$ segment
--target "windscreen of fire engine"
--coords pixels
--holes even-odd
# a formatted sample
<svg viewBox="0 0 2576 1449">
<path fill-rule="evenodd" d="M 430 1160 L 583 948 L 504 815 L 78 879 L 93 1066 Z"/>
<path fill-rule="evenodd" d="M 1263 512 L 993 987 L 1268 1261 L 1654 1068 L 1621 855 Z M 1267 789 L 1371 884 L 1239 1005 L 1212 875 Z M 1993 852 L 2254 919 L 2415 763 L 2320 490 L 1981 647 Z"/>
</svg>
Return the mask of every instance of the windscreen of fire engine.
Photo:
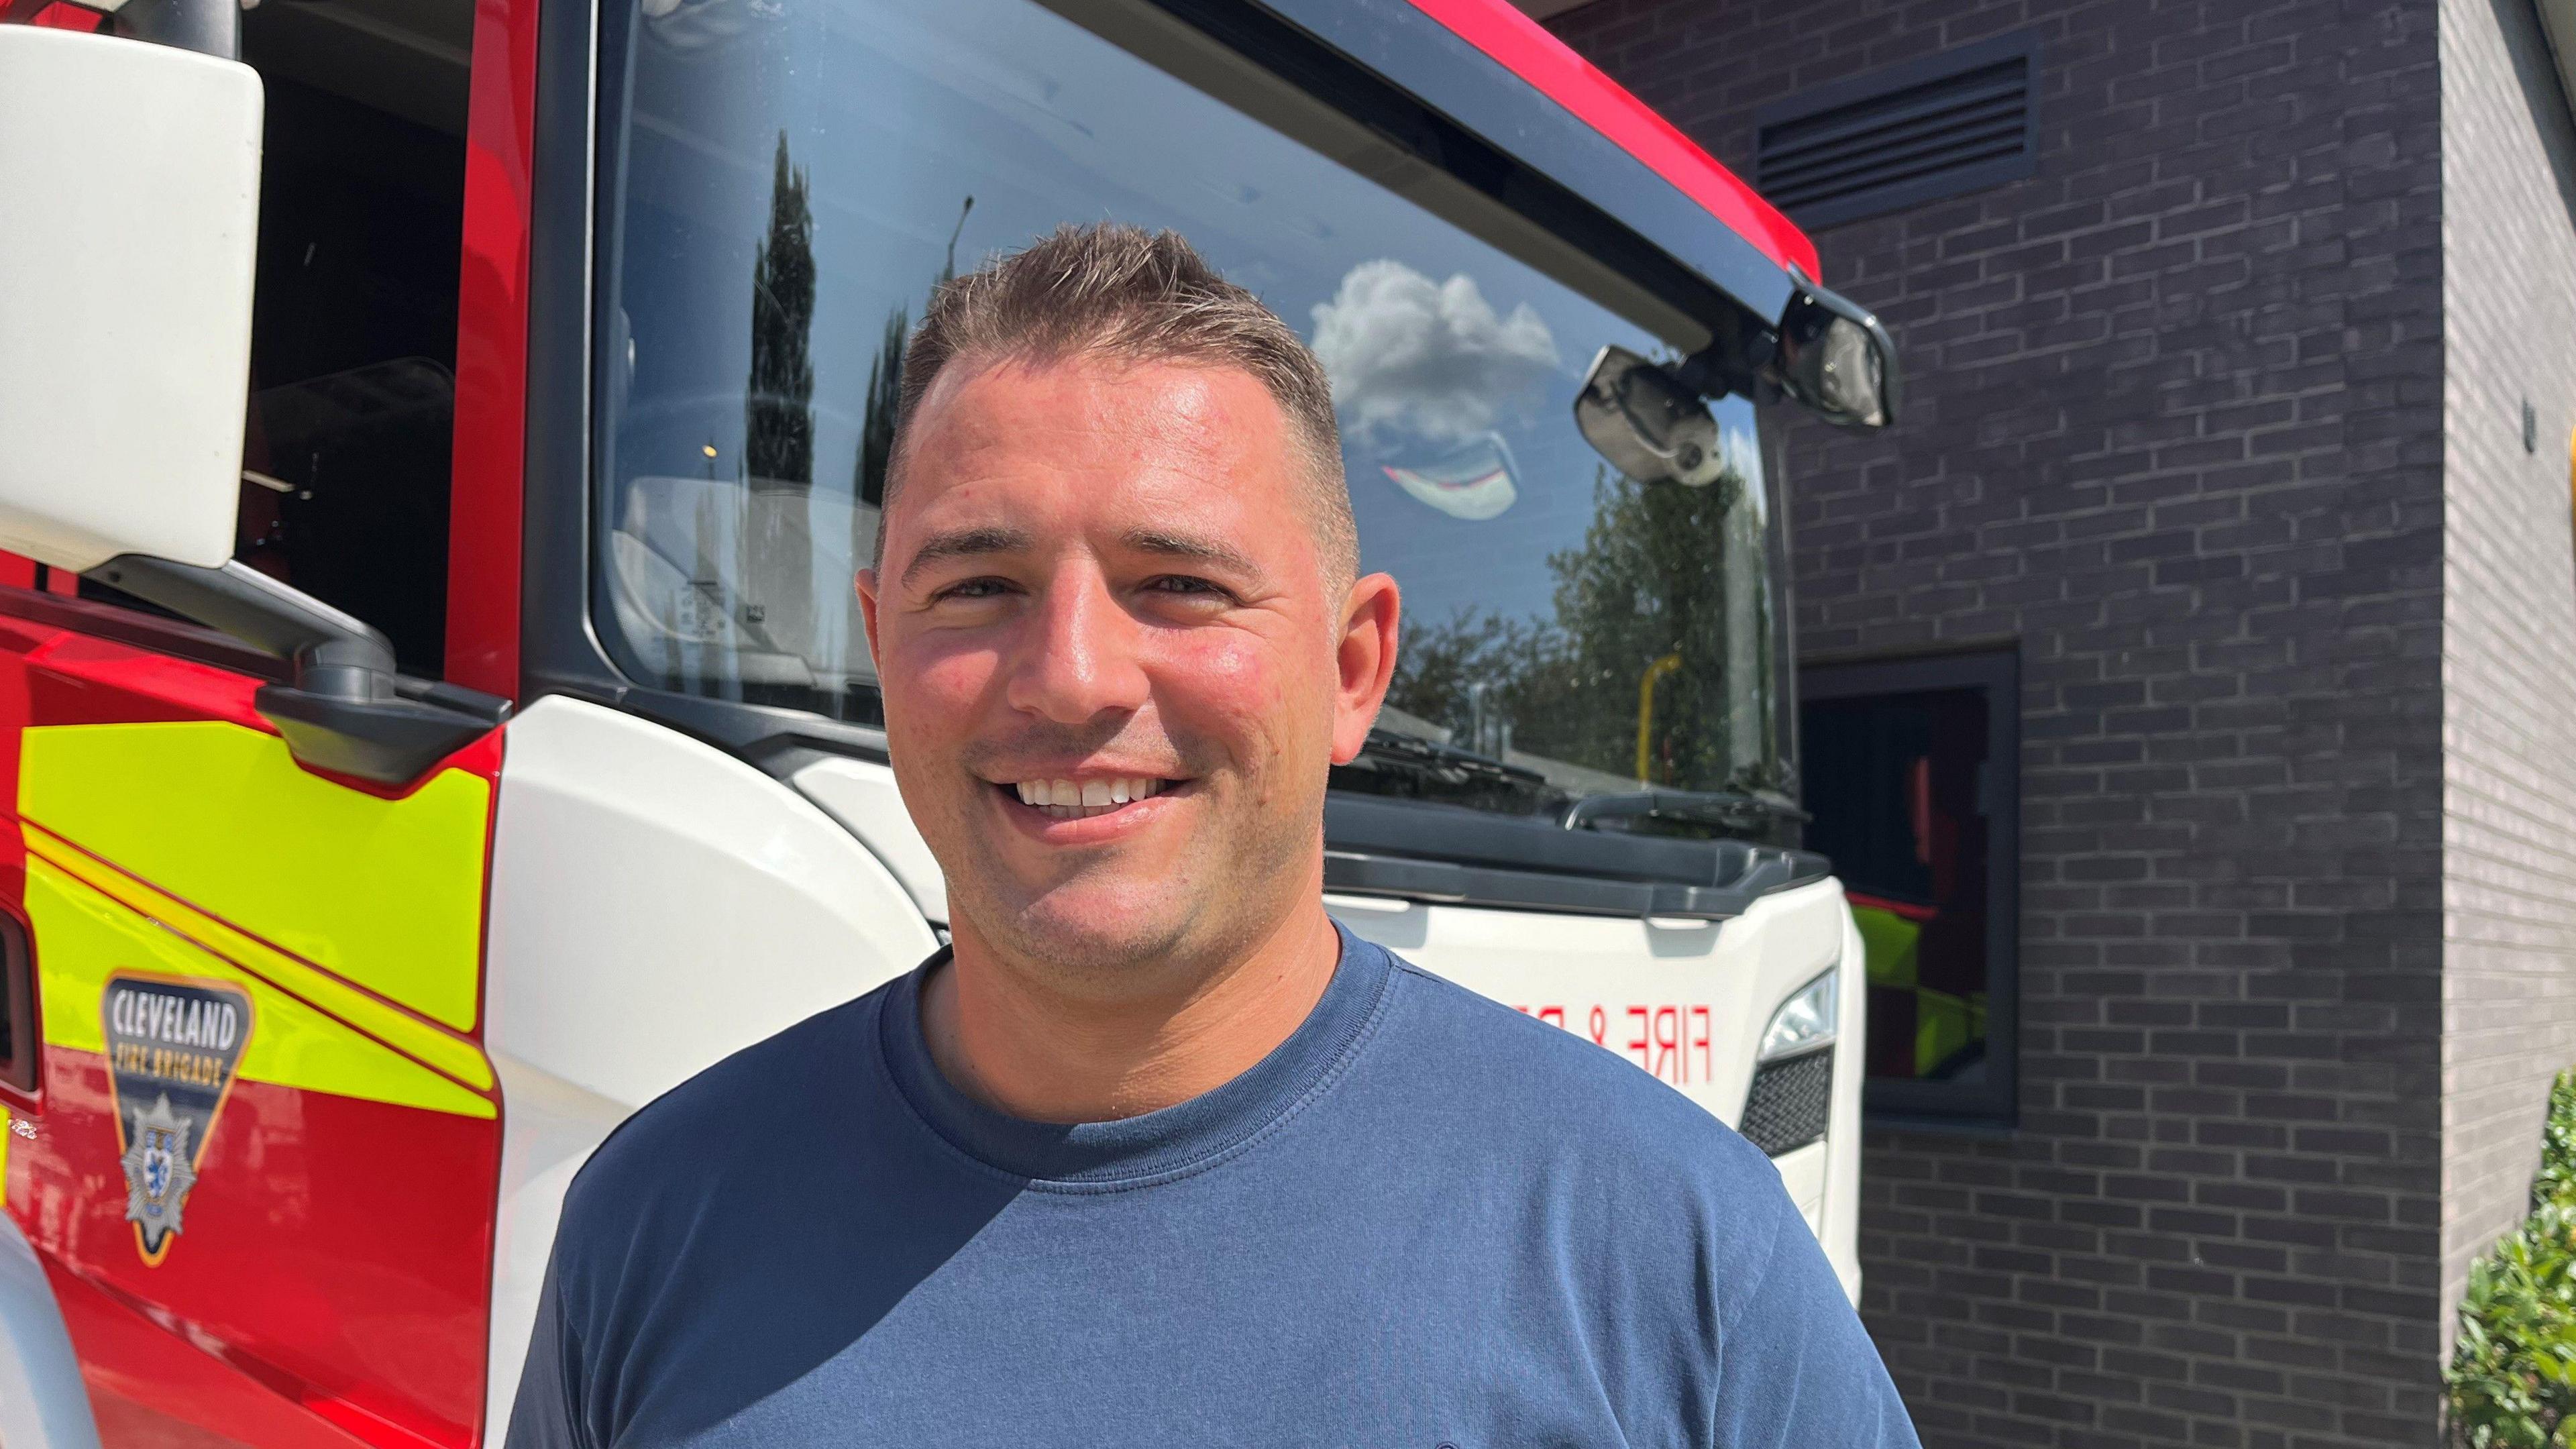
<svg viewBox="0 0 2576 1449">
<path fill-rule="evenodd" d="M 1634 482 L 1603 465 L 1570 416 L 1583 371 L 1604 344 L 1670 359 L 1678 339 L 1660 336 L 1444 218 L 1030 0 L 648 0 L 608 26 L 605 126 L 596 622 L 621 669 L 659 688 L 875 722 L 881 717 L 852 581 L 872 552 L 906 337 L 941 279 L 1068 222 L 1106 219 L 1178 231 L 1303 333 L 1333 385 L 1366 568 L 1400 581 L 1406 618 L 1394 688 L 1365 755 L 1335 776 L 1336 787 L 1546 817 L 1598 796 L 1582 817 L 1595 825 L 1701 835 L 1761 833 L 1786 817 L 1771 576 L 1779 537 L 1750 404 L 1716 403 L 1725 469 L 1706 486 Z"/>
</svg>

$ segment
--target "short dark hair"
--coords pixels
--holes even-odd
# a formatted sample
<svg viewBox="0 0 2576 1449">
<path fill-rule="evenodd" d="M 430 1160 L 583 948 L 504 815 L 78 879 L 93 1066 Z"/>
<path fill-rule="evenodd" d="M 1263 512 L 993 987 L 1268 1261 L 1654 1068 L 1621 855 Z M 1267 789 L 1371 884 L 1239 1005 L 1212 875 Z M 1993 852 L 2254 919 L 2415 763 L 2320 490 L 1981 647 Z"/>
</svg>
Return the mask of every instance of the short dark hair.
<svg viewBox="0 0 2576 1449">
<path fill-rule="evenodd" d="M 1179 234 L 1114 223 L 1063 226 L 1020 251 L 1001 255 L 938 286 L 906 349 L 883 504 L 889 510 L 900 483 L 911 422 L 939 374 L 956 359 L 1046 361 L 1087 353 L 1134 361 L 1188 362 L 1240 368 L 1260 381 L 1283 413 L 1307 471 L 1318 541 L 1329 572 L 1347 578 L 1357 570 L 1357 541 L 1329 382 L 1323 367 L 1303 339 L 1250 291 L 1227 280 Z"/>
</svg>

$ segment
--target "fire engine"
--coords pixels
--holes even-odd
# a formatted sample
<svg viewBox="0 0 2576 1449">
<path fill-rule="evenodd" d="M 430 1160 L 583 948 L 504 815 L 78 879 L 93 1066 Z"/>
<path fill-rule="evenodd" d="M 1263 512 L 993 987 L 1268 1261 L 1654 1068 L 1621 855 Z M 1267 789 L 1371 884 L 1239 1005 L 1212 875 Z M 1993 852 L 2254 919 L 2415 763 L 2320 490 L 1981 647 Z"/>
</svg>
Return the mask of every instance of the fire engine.
<svg viewBox="0 0 2576 1449">
<path fill-rule="evenodd" d="M 11 1445 L 461 1446 L 500 1439 L 563 1189 L 590 1151 L 637 1107 L 724 1055 L 917 964 L 942 942 L 945 889 L 896 789 L 851 578 L 872 545 L 907 329 L 943 276 L 1073 219 L 1176 228 L 1307 335 L 1334 382 L 1367 566 L 1400 580 L 1410 622 L 1389 707 L 1326 806 L 1328 905 L 1351 930 L 1631 1060 L 1763 1145 L 1854 1292 L 1862 940 L 1827 862 L 1800 849 L 1778 423 L 1790 408 L 1869 428 L 1895 414 L 1893 346 L 1875 318 L 1820 285 L 1813 244 L 1682 135 L 1499 0 L 0 0 L 0 734 L 0 1194 L 0 1439 Z"/>
</svg>

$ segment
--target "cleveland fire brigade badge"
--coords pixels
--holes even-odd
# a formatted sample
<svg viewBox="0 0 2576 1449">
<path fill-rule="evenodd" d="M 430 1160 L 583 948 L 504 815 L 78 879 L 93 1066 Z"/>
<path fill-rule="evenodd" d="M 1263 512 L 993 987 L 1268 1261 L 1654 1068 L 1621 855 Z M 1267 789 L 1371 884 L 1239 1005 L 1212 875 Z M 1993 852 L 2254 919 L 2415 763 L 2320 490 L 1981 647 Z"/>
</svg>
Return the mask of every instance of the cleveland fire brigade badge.
<svg viewBox="0 0 2576 1449">
<path fill-rule="evenodd" d="M 102 1017 L 127 1195 L 126 1218 L 134 1224 L 138 1251 L 147 1265 L 159 1265 L 181 1231 L 187 1198 L 199 1179 L 207 1143 L 230 1088 L 252 1024 L 249 996 L 231 982 L 122 974 L 110 977 L 102 1001 Z"/>
</svg>

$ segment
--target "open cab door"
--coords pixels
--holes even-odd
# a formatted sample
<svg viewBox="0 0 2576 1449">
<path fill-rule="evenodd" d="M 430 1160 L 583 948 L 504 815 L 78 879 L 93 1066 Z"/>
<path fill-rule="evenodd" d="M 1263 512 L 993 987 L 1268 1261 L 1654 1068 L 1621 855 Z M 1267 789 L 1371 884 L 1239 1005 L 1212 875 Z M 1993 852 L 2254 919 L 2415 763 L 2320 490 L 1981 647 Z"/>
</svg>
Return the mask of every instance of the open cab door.
<svg viewBox="0 0 2576 1449">
<path fill-rule="evenodd" d="M 33 563 L 37 588 L 0 588 L 0 784 L 13 818 L 0 836 L 0 924 L 8 1041 L 42 1042 L 19 1079 L 3 1082 L 6 1209 L 45 1269 L 105 1443 L 471 1443 L 479 1430 L 500 1098 L 480 1041 L 482 908 L 503 702 L 400 674 L 386 635 L 234 558 L 248 386 L 264 99 L 259 76 L 228 56 L 104 34 L 0 24 L 0 194 L 10 199 L 0 267 L 0 545 Z"/>
</svg>

